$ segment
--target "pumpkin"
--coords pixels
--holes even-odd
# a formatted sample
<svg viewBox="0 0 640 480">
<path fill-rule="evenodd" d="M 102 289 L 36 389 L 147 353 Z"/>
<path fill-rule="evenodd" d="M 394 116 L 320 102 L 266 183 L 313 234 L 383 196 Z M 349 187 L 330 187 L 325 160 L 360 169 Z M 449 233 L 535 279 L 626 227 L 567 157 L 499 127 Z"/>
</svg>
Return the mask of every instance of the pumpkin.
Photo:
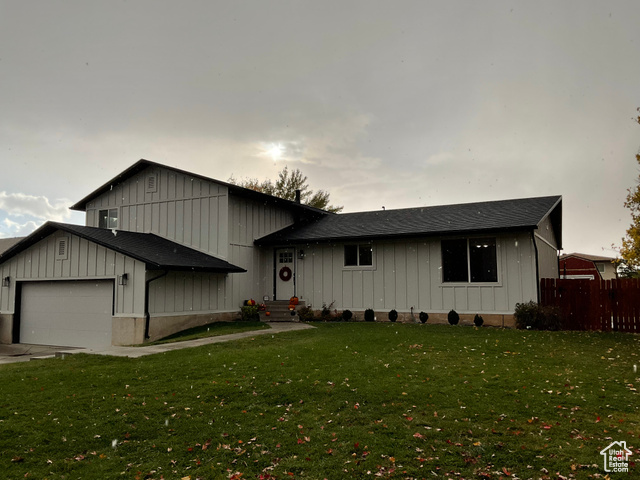
<svg viewBox="0 0 640 480">
<path fill-rule="evenodd" d="M 256 305 L 256 301 L 252 299 L 250 299 L 245 303 L 249 306 L 254 306 Z"/>
<path fill-rule="evenodd" d="M 297 296 L 292 296 L 289 303 L 291 305 L 297 305 L 299 304 L 299 300 Z"/>
<path fill-rule="evenodd" d="M 267 311 L 265 313 L 266 316 L 270 316 L 271 314 L 271 312 Z"/>
</svg>

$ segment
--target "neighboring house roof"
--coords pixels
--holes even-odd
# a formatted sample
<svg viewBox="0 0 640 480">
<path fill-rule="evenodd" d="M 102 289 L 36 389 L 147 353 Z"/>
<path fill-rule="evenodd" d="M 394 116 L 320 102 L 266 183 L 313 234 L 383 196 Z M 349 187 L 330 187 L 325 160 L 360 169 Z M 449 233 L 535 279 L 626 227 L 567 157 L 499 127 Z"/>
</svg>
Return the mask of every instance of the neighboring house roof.
<svg viewBox="0 0 640 480">
<path fill-rule="evenodd" d="M 594 262 L 605 262 L 612 263 L 616 258 L 611 257 L 592 255 L 588 254 L 576 253 L 570 253 L 568 254 L 564 254 L 560 256 L 560 260 L 564 260 L 567 258 L 572 257 Z"/>
<path fill-rule="evenodd" d="M 562 241 L 561 234 L 562 196 L 542 197 L 462 204 L 341 214 L 326 216 L 311 222 L 297 224 L 261 238 L 255 242 L 260 245 L 307 243 L 329 241 L 343 241 L 414 236 L 450 235 L 476 233 L 490 233 L 511 230 L 532 230 L 537 228 L 541 221 L 550 216 L 559 249 Z"/>
<path fill-rule="evenodd" d="M 165 169 L 191 177 L 215 183 L 227 187 L 230 193 L 264 202 L 280 205 L 290 208 L 308 213 L 314 213 L 324 215 L 329 215 L 329 212 L 292 201 L 286 200 L 273 196 L 204 176 L 147 160 L 142 159 L 137 162 L 97 189 L 92 192 L 70 207 L 70 209 L 80 211 L 86 211 L 87 204 L 101 195 L 135 175 L 150 167 L 156 167 Z"/>
<path fill-rule="evenodd" d="M 14 246 L 0 255 L 0 264 L 33 245 L 44 238 L 59 230 L 75 235 L 145 263 L 147 268 L 151 270 L 173 270 L 223 273 L 246 272 L 243 268 L 231 264 L 221 259 L 158 236 L 154 234 L 105 229 L 52 222 L 47 222 L 43 226 Z"/>
<path fill-rule="evenodd" d="M 19 242 L 26 237 L 14 237 L 10 238 L 0 238 L 0 254 L 1 254 Z"/>
</svg>

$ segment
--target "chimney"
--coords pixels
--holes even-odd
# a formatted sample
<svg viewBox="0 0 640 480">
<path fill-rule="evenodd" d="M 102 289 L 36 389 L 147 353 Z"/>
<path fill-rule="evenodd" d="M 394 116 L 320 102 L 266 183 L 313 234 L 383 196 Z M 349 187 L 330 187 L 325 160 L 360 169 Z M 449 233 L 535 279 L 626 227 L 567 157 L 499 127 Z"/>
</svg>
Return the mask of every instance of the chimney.
<svg viewBox="0 0 640 480">
<path fill-rule="evenodd" d="M 301 203 L 301 191 L 300 189 L 296 189 L 295 192 L 295 202 L 299 204 Z"/>
</svg>

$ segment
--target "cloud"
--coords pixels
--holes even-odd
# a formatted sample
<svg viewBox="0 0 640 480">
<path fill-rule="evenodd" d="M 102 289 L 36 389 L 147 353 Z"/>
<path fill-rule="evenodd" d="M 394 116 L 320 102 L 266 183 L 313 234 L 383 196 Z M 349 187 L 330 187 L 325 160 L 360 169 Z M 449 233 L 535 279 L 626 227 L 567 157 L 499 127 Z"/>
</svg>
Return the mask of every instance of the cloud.
<svg viewBox="0 0 640 480">
<path fill-rule="evenodd" d="M 2 226 L 1 228 L 6 231 L 0 231 L 0 238 L 12 237 L 16 237 L 27 236 L 41 226 L 44 222 L 37 222 L 30 220 L 24 223 L 15 222 L 7 218 L 2 221 Z"/>
<path fill-rule="evenodd" d="M 64 200 L 59 200 L 52 204 L 50 200 L 43 196 L 35 196 L 18 193 L 8 193 L 3 190 L 0 194 L 0 210 L 6 211 L 8 215 L 15 217 L 18 216 L 29 216 L 38 219 L 57 221 L 64 221 L 70 218 L 71 214 L 68 206 L 71 202 Z"/>
</svg>

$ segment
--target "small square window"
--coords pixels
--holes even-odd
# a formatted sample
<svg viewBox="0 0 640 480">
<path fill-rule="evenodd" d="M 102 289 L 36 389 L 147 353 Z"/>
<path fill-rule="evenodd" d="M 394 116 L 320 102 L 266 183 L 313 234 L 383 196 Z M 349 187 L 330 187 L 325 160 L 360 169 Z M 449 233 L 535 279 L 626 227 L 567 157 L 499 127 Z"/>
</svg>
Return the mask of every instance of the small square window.
<svg viewBox="0 0 640 480">
<path fill-rule="evenodd" d="M 282 264 L 293 263 L 293 252 L 280 252 L 279 255 L 279 263 Z"/>
<path fill-rule="evenodd" d="M 118 209 L 99 210 L 99 217 L 98 228 L 106 228 L 113 229 L 118 228 Z"/>
<path fill-rule="evenodd" d="M 372 246 L 367 244 L 363 244 L 361 245 L 344 245 L 344 266 L 350 267 L 361 266 L 373 266 L 373 253 Z"/>
</svg>

